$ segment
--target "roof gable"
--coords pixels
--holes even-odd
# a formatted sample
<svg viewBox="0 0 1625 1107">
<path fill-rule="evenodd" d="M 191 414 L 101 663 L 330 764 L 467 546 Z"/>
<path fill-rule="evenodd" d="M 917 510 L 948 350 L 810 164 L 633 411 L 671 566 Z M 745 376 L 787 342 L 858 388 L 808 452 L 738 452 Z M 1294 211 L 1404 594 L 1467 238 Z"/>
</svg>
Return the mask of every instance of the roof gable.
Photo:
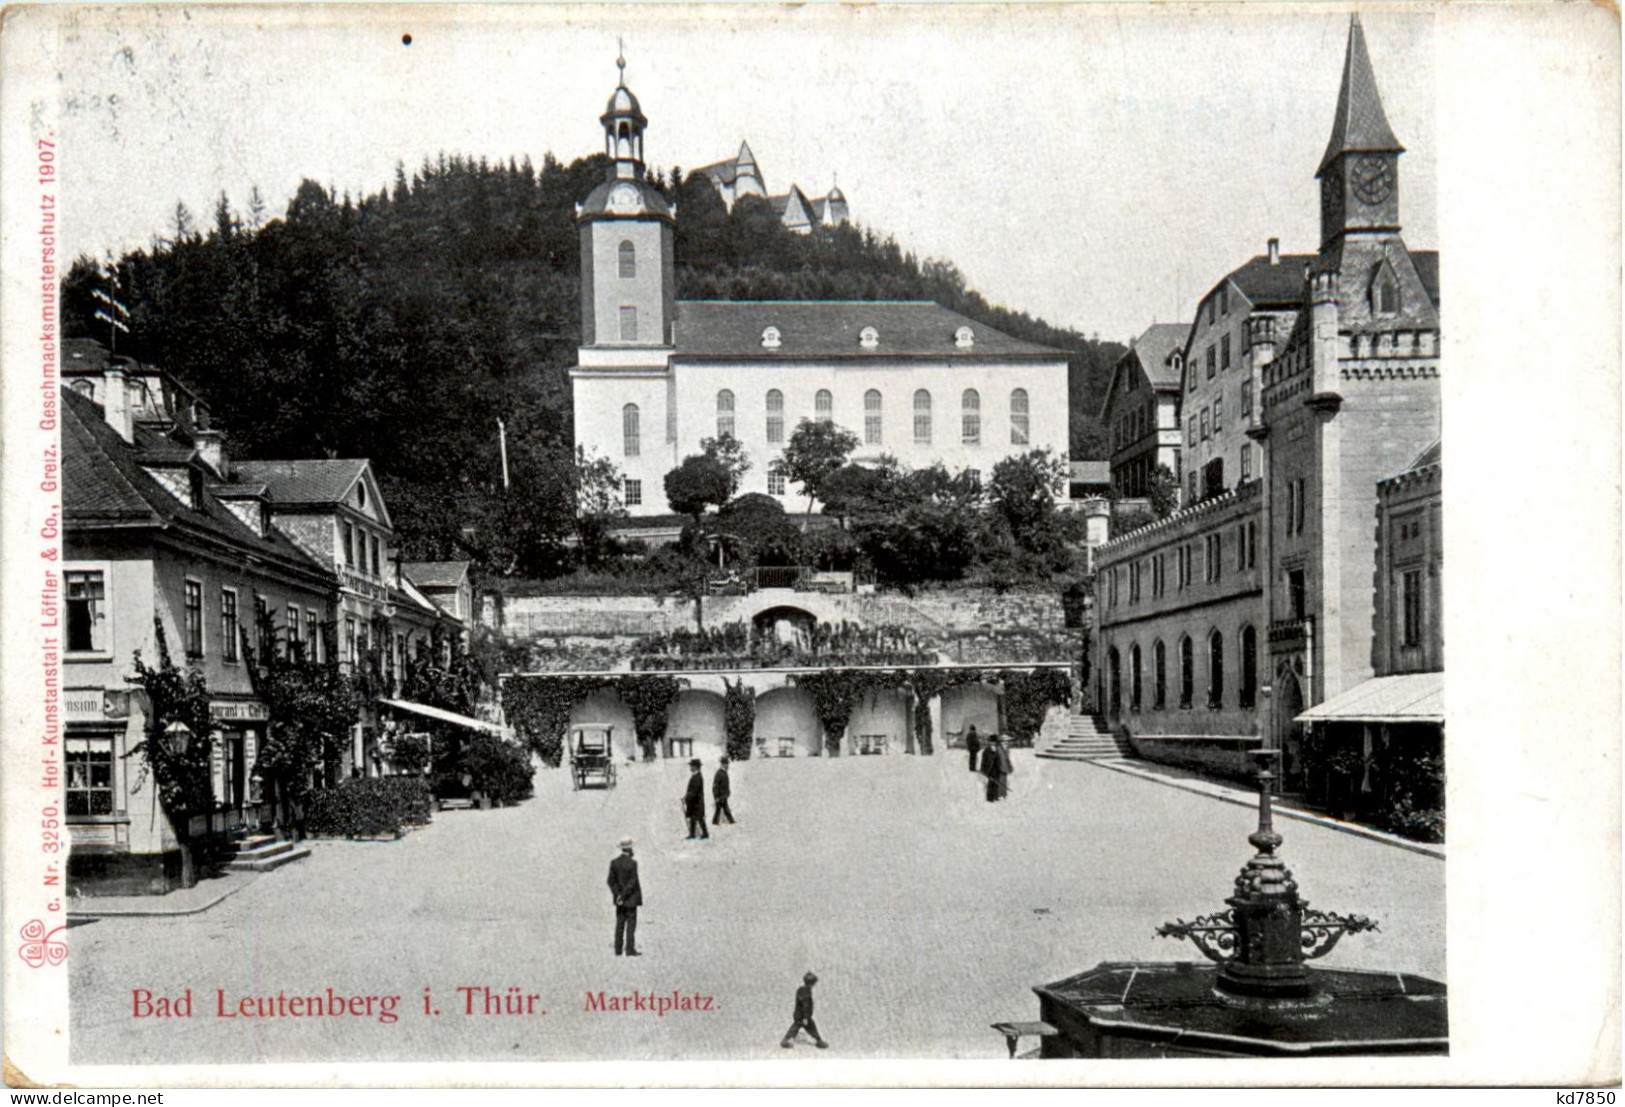
<svg viewBox="0 0 1625 1107">
<path fill-rule="evenodd" d="M 240 480 L 264 483 L 273 503 L 276 507 L 333 508 L 343 507 L 377 521 L 384 527 L 393 526 L 367 459 L 299 459 L 295 460 L 256 460 L 235 462 L 233 467 Z"/>
</svg>

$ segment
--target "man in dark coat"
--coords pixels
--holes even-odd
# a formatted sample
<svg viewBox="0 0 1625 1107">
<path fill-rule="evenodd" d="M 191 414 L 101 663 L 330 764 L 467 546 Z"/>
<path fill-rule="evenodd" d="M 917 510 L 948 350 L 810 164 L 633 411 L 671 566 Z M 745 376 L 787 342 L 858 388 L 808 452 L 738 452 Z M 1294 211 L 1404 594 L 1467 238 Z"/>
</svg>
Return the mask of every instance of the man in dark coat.
<svg viewBox="0 0 1625 1107">
<path fill-rule="evenodd" d="M 813 1037 L 818 1049 L 825 1049 L 830 1046 L 820 1035 L 813 1018 L 814 1004 L 812 988 L 817 982 L 817 976 L 809 971 L 804 977 L 804 984 L 796 990 L 793 1023 L 780 1042 L 783 1048 L 791 1048 L 794 1040 L 803 1028 Z"/>
<path fill-rule="evenodd" d="M 986 789 L 986 798 L 988 802 L 995 802 L 1003 798 L 1007 793 L 1006 779 L 1011 772 L 1012 766 L 1000 736 L 994 733 L 990 738 L 982 754 L 982 771 L 987 780 Z"/>
<path fill-rule="evenodd" d="M 713 789 L 714 811 L 711 825 L 718 825 L 723 818 L 731 825 L 736 823 L 729 807 L 729 799 L 731 792 L 728 768 L 729 760 L 728 756 L 723 756 L 713 779 Z"/>
<path fill-rule="evenodd" d="M 620 839 L 620 854 L 610 864 L 608 882 L 616 909 L 615 955 L 622 955 L 624 948 L 626 956 L 640 956 L 635 939 L 638 908 L 643 904 L 637 864 L 633 856 L 633 843 L 630 837 Z"/>
<path fill-rule="evenodd" d="M 683 802 L 684 809 L 688 824 L 688 840 L 701 839 L 709 839 L 709 834 L 706 825 L 704 787 L 701 771 L 702 765 L 700 759 L 691 759 L 690 764 L 691 772 Z"/>
<path fill-rule="evenodd" d="M 971 723 L 965 731 L 965 742 L 969 755 L 969 770 L 974 773 L 978 771 L 978 757 L 981 747 L 981 742 L 975 725 Z"/>
</svg>

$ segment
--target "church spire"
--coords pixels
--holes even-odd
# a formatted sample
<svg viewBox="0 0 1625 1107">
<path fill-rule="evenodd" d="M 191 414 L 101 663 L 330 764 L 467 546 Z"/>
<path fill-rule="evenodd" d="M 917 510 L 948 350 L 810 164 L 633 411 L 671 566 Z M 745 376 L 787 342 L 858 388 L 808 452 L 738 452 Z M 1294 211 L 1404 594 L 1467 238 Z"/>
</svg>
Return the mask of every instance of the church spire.
<svg viewBox="0 0 1625 1107">
<path fill-rule="evenodd" d="M 1316 176 L 1323 174 L 1335 159 L 1344 154 L 1355 152 L 1400 153 L 1404 149 L 1395 137 L 1387 121 L 1368 54 L 1359 15 L 1355 13 L 1351 18 L 1344 68 L 1331 137 Z"/>
</svg>

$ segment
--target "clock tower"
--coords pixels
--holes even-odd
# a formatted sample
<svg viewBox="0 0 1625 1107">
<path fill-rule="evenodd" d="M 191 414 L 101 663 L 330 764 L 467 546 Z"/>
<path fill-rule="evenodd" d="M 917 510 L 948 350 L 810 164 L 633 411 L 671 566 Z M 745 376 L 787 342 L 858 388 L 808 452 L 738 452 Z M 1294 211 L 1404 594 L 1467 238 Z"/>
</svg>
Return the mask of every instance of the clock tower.
<svg viewBox="0 0 1625 1107">
<path fill-rule="evenodd" d="M 1321 184 L 1322 249 L 1339 243 L 1344 236 L 1365 232 L 1399 232 L 1398 157 L 1404 151 L 1389 126 L 1377 88 L 1358 14 L 1352 16 L 1341 86 L 1330 141 L 1316 174 Z"/>
<path fill-rule="evenodd" d="M 600 120 L 605 134 L 605 150 L 611 162 L 606 178 L 576 207 L 580 246 L 583 347 L 594 348 L 659 348 L 671 346 L 674 323 L 674 206 L 645 179 L 644 136 L 648 123 L 636 98 L 625 83 L 625 58 L 616 59 L 622 75 Z"/>
</svg>

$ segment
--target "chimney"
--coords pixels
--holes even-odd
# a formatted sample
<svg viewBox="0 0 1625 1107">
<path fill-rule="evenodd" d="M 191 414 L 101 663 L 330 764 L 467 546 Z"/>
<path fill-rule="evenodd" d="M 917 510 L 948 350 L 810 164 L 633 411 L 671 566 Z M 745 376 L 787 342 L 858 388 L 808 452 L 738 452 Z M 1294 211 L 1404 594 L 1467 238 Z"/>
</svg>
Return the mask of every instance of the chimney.
<svg viewBox="0 0 1625 1107">
<path fill-rule="evenodd" d="M 104 412 L 107 423 L 127 442 L 133 443 L 133 414 L 130 407 L 127 378 L 123 369 L 110 364 L 104 368 Z"/>
<path fill-rule="evenodd" d="M 218 430 L 206 429 L 194 430 L 194 442 L 198 456 L 214 473 L 220 480 L 226 480 L 228 476 L 224 445 L 224 433 Z"/>
<path fill-rule="evenodd" d="M 1279 264 L 1279 238 L 1275 237 L 1270 237 L 1267 244 L 1269 264 L 1274 265 Z"/>
</svg>

